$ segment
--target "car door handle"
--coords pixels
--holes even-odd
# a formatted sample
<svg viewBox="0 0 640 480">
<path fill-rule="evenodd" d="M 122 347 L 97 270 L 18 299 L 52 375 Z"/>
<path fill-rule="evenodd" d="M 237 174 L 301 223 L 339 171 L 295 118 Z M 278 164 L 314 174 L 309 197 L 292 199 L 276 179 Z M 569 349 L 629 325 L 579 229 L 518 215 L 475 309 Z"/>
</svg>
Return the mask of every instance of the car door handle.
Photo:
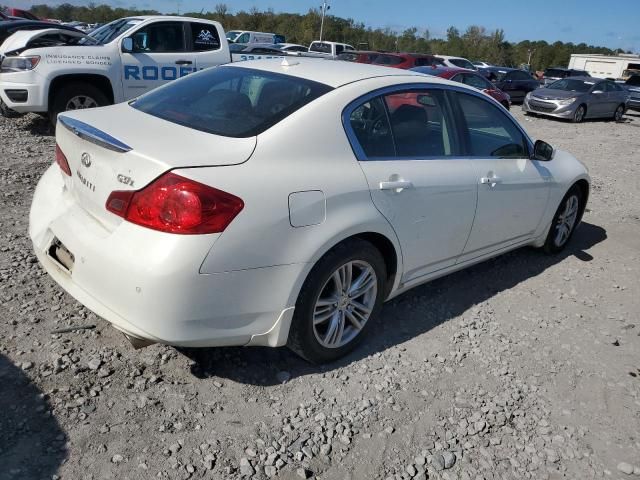
<svg viewBox="0 0 640 480">
<path fill-rule="evenodd" d="M 481 177 L 480 179 L 480 183 L 483 184 L 488 184 L 492 185 L 494 184 L 501 183 L 502 180 L 498 177 L 497 176 L 494 176 L 490 177 Z"/>
<path fill-rule="evenodd" d="M 189 60 L 178 60 L 174 63 L 177 65 L 191 65 L 193 62 Z"/>
<path fill-rule="evenodd" d="M 379 190 L 394 190 L 398 193 L 404 189 L 413 188 L 413 184 L 409 181 L 400 180 L 396 181 L 381 181 L 379 184 Z"/>
</svg>

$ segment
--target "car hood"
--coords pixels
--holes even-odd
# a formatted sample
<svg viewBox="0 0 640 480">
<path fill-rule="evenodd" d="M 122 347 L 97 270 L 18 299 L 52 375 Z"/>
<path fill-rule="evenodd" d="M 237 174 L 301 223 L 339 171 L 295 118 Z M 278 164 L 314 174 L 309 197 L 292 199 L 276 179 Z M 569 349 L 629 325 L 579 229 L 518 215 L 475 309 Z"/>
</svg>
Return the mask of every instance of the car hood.
<svg viewBox="0 0 640 480">
<path fill-rule="evenodd" d="M 18 54 L 23 50 L 29 48 L 29 43 L 45 35 L 60 33 L 70 37 L 83 37 L 88 36 L 81 32 L 75 32 L 70 30 L 57 28 L 47 28 L 40 30 L 23 30 L 15 32 L 4 41 L 0 47 L 0 55 L 5 55 Z"/>
<path fill-rule="evenodd" d="M 584 92 L 569 91 L 546 88 L 541 88 L 531 94 L 534 97 L 545 100 L 561 100 L 580 96 L 584 94 Z"/>
</svg>

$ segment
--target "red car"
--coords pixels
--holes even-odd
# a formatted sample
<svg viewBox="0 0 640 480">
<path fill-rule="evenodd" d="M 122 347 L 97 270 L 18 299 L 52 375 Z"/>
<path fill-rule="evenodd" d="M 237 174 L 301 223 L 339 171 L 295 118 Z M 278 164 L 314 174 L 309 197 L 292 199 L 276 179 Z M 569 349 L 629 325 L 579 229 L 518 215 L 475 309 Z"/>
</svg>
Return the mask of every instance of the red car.
<svg viewBox="0 0 640 480">
<path fill-rule="evenodd" d="M 511 104 L 510 96 L 506 93 L 499 89 L 482 75 L 470 70 L 458 68 L 440 67 L 420 67 L 411 69 L 414 71 L 447 79 L 465 84 L 482 91 L 488 94 L 504 106 L 508 111 Z"/>
<path fill-rule="evenodd" d="M 30 20 L 39 20 L 41 19 L 37 17 L 28 11 L 16 8 L 11 8 L 7 7 L 5 11 L 6 15 L 10 16 L 11 17 L 15 17 L 22 18 Z"/>
<path fill-rule="evenodd" d="M 411 69 L 415 67 L 438 66 L 444 65 L 441 60 L 432 55 L 412 53 L 380 53 L 371 63 L 375 65 L 382 65 L 395 68 L 406 69 Z"/>
<path fill-rule="evenodd" d="M 371 51 L 344 51 L 337 56 L 337 59 L 351 62 L 360 63 L 364 63 L 369 64 L 373 62 L 377 56 L 381 55 L 379 52 Z"/>
</svg>

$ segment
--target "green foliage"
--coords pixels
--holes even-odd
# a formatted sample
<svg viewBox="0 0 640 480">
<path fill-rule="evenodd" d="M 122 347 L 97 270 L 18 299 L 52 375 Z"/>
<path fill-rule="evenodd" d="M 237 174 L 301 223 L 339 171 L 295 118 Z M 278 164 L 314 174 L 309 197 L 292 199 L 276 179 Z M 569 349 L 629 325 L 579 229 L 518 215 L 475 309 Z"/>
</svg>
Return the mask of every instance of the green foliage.
<svg viewBox="0 0 640 480">
<path fill-rule="evenodd" d="M 356 47 L 390 51 L 403 51 L 461 56 L 474 60 L 483 60 L 497 65 L 516 66 L 527 63 L 531 53 L 531 70 L 542 70 L 550 66 L 567 66 L 571 53 L 588 53 L 615 54 L 614 50 L 589 45 L 557 42 L 550 44 L 544 41 L 525 41 L 514 43 L 506 41 L 503 30 L 488 31 L 482 26 L 470 25 L 463 34 L 453 26 L 448 29 L 445 38 L 431 38 L 428 29 L 409 28 L 400 33 L 387 29 L 374 29 L 352 19 L 327 15 L 325 21 L 324 39 L 349 43 Z M 318 39 L 320 24 L 320 13 L 318 9 L 310 9 L 306 14 L 276 13 L 271 9 L 263 11 L 254 8 L 249 11 L 239 11 L 234 14 L 226 3 L 215 4 L 213 11 L 203 12 L 186 12 L 185 16 L 200 17 L 220 21 L 226 30 L 237 29 L 279 33 L 285 35 L 288 42 L 306 44 Z M 158 11 L 118 8 L 90 3 L 86 6 L 79 6 L 66 3 L 55 6 L 43 4 L 33 6 L 30 11 L 41 18 L 55 18 L 64 21 L 76 20 L 91 23 L 103 23 L 122 17 L 134 15 L 158 15 Z"/>
</svg>

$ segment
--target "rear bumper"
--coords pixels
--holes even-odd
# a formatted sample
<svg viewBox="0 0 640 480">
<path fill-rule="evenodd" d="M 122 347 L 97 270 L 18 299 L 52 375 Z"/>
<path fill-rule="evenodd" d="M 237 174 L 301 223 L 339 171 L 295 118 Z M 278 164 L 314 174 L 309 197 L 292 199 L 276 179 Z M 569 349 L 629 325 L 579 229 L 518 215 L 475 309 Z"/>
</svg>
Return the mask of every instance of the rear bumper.
<svg viewBox="0 0 640 480">
<path fill-rule="evenodd" d="M 37 258 L 52 278 L 74 298 L 118 329 L 135 337 L 176 346 L 285 345 L 294 306 L 288 304 L 292 288 L 304 268 L 305 263 L 211 274 L 199 274 L 199 268 L 218 235 L 174 235 L 157 232 L 124 222 L 112 231 L 107 230 L 94 218 L 76 204 L 66 190 L 58 166 L 54 165 L 45 173 L 36 190 L 31 210 L 29 232 Z M 47 253 L 54 238 L 58 238 L 75 257 L 70 273 Z"/>
</svg>

